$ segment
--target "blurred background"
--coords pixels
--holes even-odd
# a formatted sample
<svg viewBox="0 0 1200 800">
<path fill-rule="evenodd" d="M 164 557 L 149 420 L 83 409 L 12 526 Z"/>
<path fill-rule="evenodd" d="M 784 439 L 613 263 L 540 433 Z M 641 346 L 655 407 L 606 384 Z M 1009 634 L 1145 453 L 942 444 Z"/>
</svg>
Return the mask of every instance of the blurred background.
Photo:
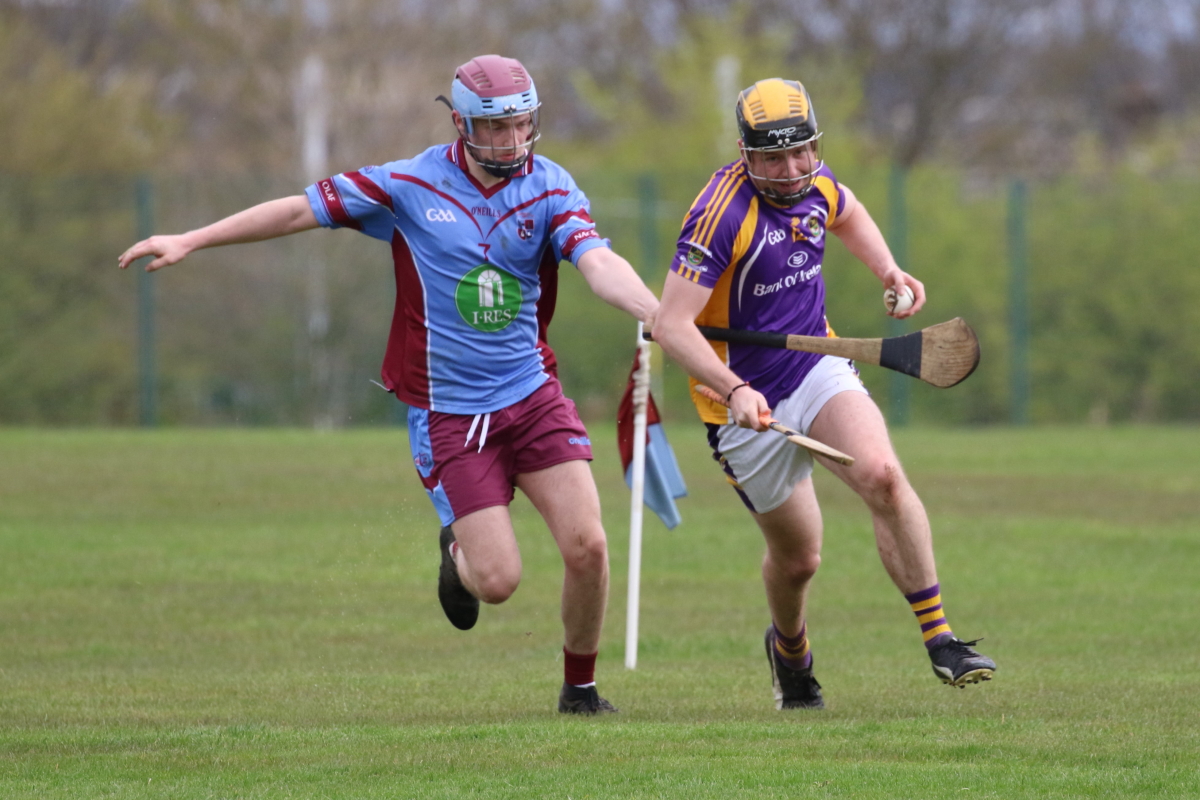
<svg viewBox="0 0 1200 800">
<path fill-rule="evenodd" d="M 941 391 L 866 366 L 863 377 L 893 424 L 1196 422 L 1200 417 L 1200 4 L 1194 0 L 756 0 L 0 0 L 0 424 L 377 426 L 401 421 L 403 407 L 375 386 L 389 326 L 394 289 L 387 246 L 349 231 L 315 232 L 274 242 L 199 252 L 180 266 L 151 275 L 116 270 L 117 254 L 149 232 L 182 232 L 337 172 L 411 156 L 454 135 L 446 109 L 433 98 L 447 91 L 456 66 L 476 54 L 496 52 L 523 60 L 544 101 L 540 152 L 564 165 L 591 199 L 599 228 L 657 290 L 661 288 L 683 214 L 714 169 L 736 158 L 733 106 L 738 90 L 765 76 L 799 78 L 811 91 L 829 166 L 870 208 L 904 267 L 926 283 L 928 309 L 907 327 L 884 316 L 879 283 L 836 242 L 825 257 L 831 324 L 842 336 L 883 337 L 962 315 L 980 333 L 984 361 L 967 383 Z M 566 387 L 588 420 L 612 419 L 632 359 L 634 323 L 593 297 L 570 265 L 563 265 L 558 311 L 550 332 Z M 656 394 L 667 418 L 691 416 L 683 375 L 663 364 Z"/>
</svg>

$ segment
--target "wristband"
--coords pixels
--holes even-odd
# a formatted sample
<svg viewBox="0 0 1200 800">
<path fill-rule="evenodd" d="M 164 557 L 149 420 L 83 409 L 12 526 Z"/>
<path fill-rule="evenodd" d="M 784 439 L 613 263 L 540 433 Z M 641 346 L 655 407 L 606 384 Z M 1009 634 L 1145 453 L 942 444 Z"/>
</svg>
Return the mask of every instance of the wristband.
<svg viewBox="0 0 1200 800">
<path fill-rule="evenodd" d="M 741 388 L 750 386 L 750 382 L 743 382 L 730 390 L 726 397 L 726 403 L 730 403 L 732 396 L 734 392 Z"/>
</svg>

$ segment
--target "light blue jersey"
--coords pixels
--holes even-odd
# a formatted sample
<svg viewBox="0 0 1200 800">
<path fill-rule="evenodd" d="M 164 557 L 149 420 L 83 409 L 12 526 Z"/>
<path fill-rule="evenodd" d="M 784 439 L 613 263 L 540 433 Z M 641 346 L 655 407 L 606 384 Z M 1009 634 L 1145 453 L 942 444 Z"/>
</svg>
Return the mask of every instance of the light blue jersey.
<svg viewBox="0 0 1200 800">
<path fill-rule="evenodd" d="M 546 158 L 530 156 L 520 173 L 486 189 L 469 174 L 462 140 L 433 147 L 414 158 L 336 175 L 308 187 L 305 193 L 321 226 L 353 228 L 391 244 L 397 286 L 395 311 L 382 371 L 383 385 L 412 407 L 455 414 L 482 414 L 502 409 L 530 395 L 556 371 L 555 357 L 545 338 L 554 309 L 559 261 L 576 262 L 585 251 L 610 244 L 597 235 L 587 199 L 564 169 Z"/>
</svg>

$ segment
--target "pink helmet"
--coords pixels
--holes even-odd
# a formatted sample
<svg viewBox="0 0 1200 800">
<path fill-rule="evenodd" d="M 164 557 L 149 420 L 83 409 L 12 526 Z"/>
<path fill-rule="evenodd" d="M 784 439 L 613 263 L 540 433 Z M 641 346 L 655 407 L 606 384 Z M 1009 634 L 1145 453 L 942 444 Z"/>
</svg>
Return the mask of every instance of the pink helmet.
<svg viewBox="0 0 1200 800">
<path fill-rule="evenodd" d="M 535 86 L 526 69 L 518 60 L 493 54 L 476 57 L 457 68 L 452 86 L 452 107 L 463 118 L 467 134 L 466 144 L 475 160 L 488 172 L 499 177 L 508 177 L 520 170 L 532 152 L 533 145 L 540 136 L 538 121 L 540 104 Z M 476 120 L 504 118 L 510 120 L 522 114 L 529 114 L 532 124 L 529 136 L 524 142 L 511 146 L 484 145 L 489 157 L 484 157 L 479 144 L 471 141 Z"/>
</svg>

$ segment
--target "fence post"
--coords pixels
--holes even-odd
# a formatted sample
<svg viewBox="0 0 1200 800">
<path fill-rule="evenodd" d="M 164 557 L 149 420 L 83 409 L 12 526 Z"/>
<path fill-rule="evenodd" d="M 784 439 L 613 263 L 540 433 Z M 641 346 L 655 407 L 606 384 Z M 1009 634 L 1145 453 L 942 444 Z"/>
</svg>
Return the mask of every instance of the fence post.
<svg viewBox="0 0 1200 800">
<path fill-rule="evenodd" d="M 139 399 L 139 424 L 143 427 L 154 427 L 157 422 L 156 394 L 155 331 L 155 302 L 153 274 L 144 270 L 144 262 L 137 271 L 137 296 L 138 342 L 137 346 Z M 136 200 L 137 240 L 143 240 L 153 235 L 154 224 L 153 213 L 153 185 L 148 177 L 142 176 L 136 179 Z"/>
<path fill-rule="evenodd" d="M 1031 390 L 1029 370 L 1030 326 L 1029 319 L 1027 278 L 1028 274 L 1026 214 L 1027 200 L 1026 183 L 1019 178 L 1011 181 L 1008 202 L 1009 306 L 1010 342 L 1010 371 L 1011 423 L 1015 425 L 1028 425 Z"/>
<path fill-rule="evenodd" d="M 889 243 L 892 254 L 901 269 L 905 269 L 908 263 L 906 189 L 907 169 L 893 162 L 889 177 Z M 890 372 L 889 377 L 888 403 L 889 407 L 888 421 L 893 427 L 905 426 L 909 420 L 909 383 L 912 379 L 898 372 Z M 888 317 L 888 336 L 899 336 L 906 332 L 907 325 L 904 321 Z"/>
<path fill-rule="evenodd" d="M 641 253 L 641 264 L 637 271 L 644 280 L 648 280 L 657 273 L 656 261 L 658 253 L 657 216 L 658 195 L 656 179 L 654 173 L 641 173 L 637 179 L 639 230 L 639 237 Z"/>
</svg>

